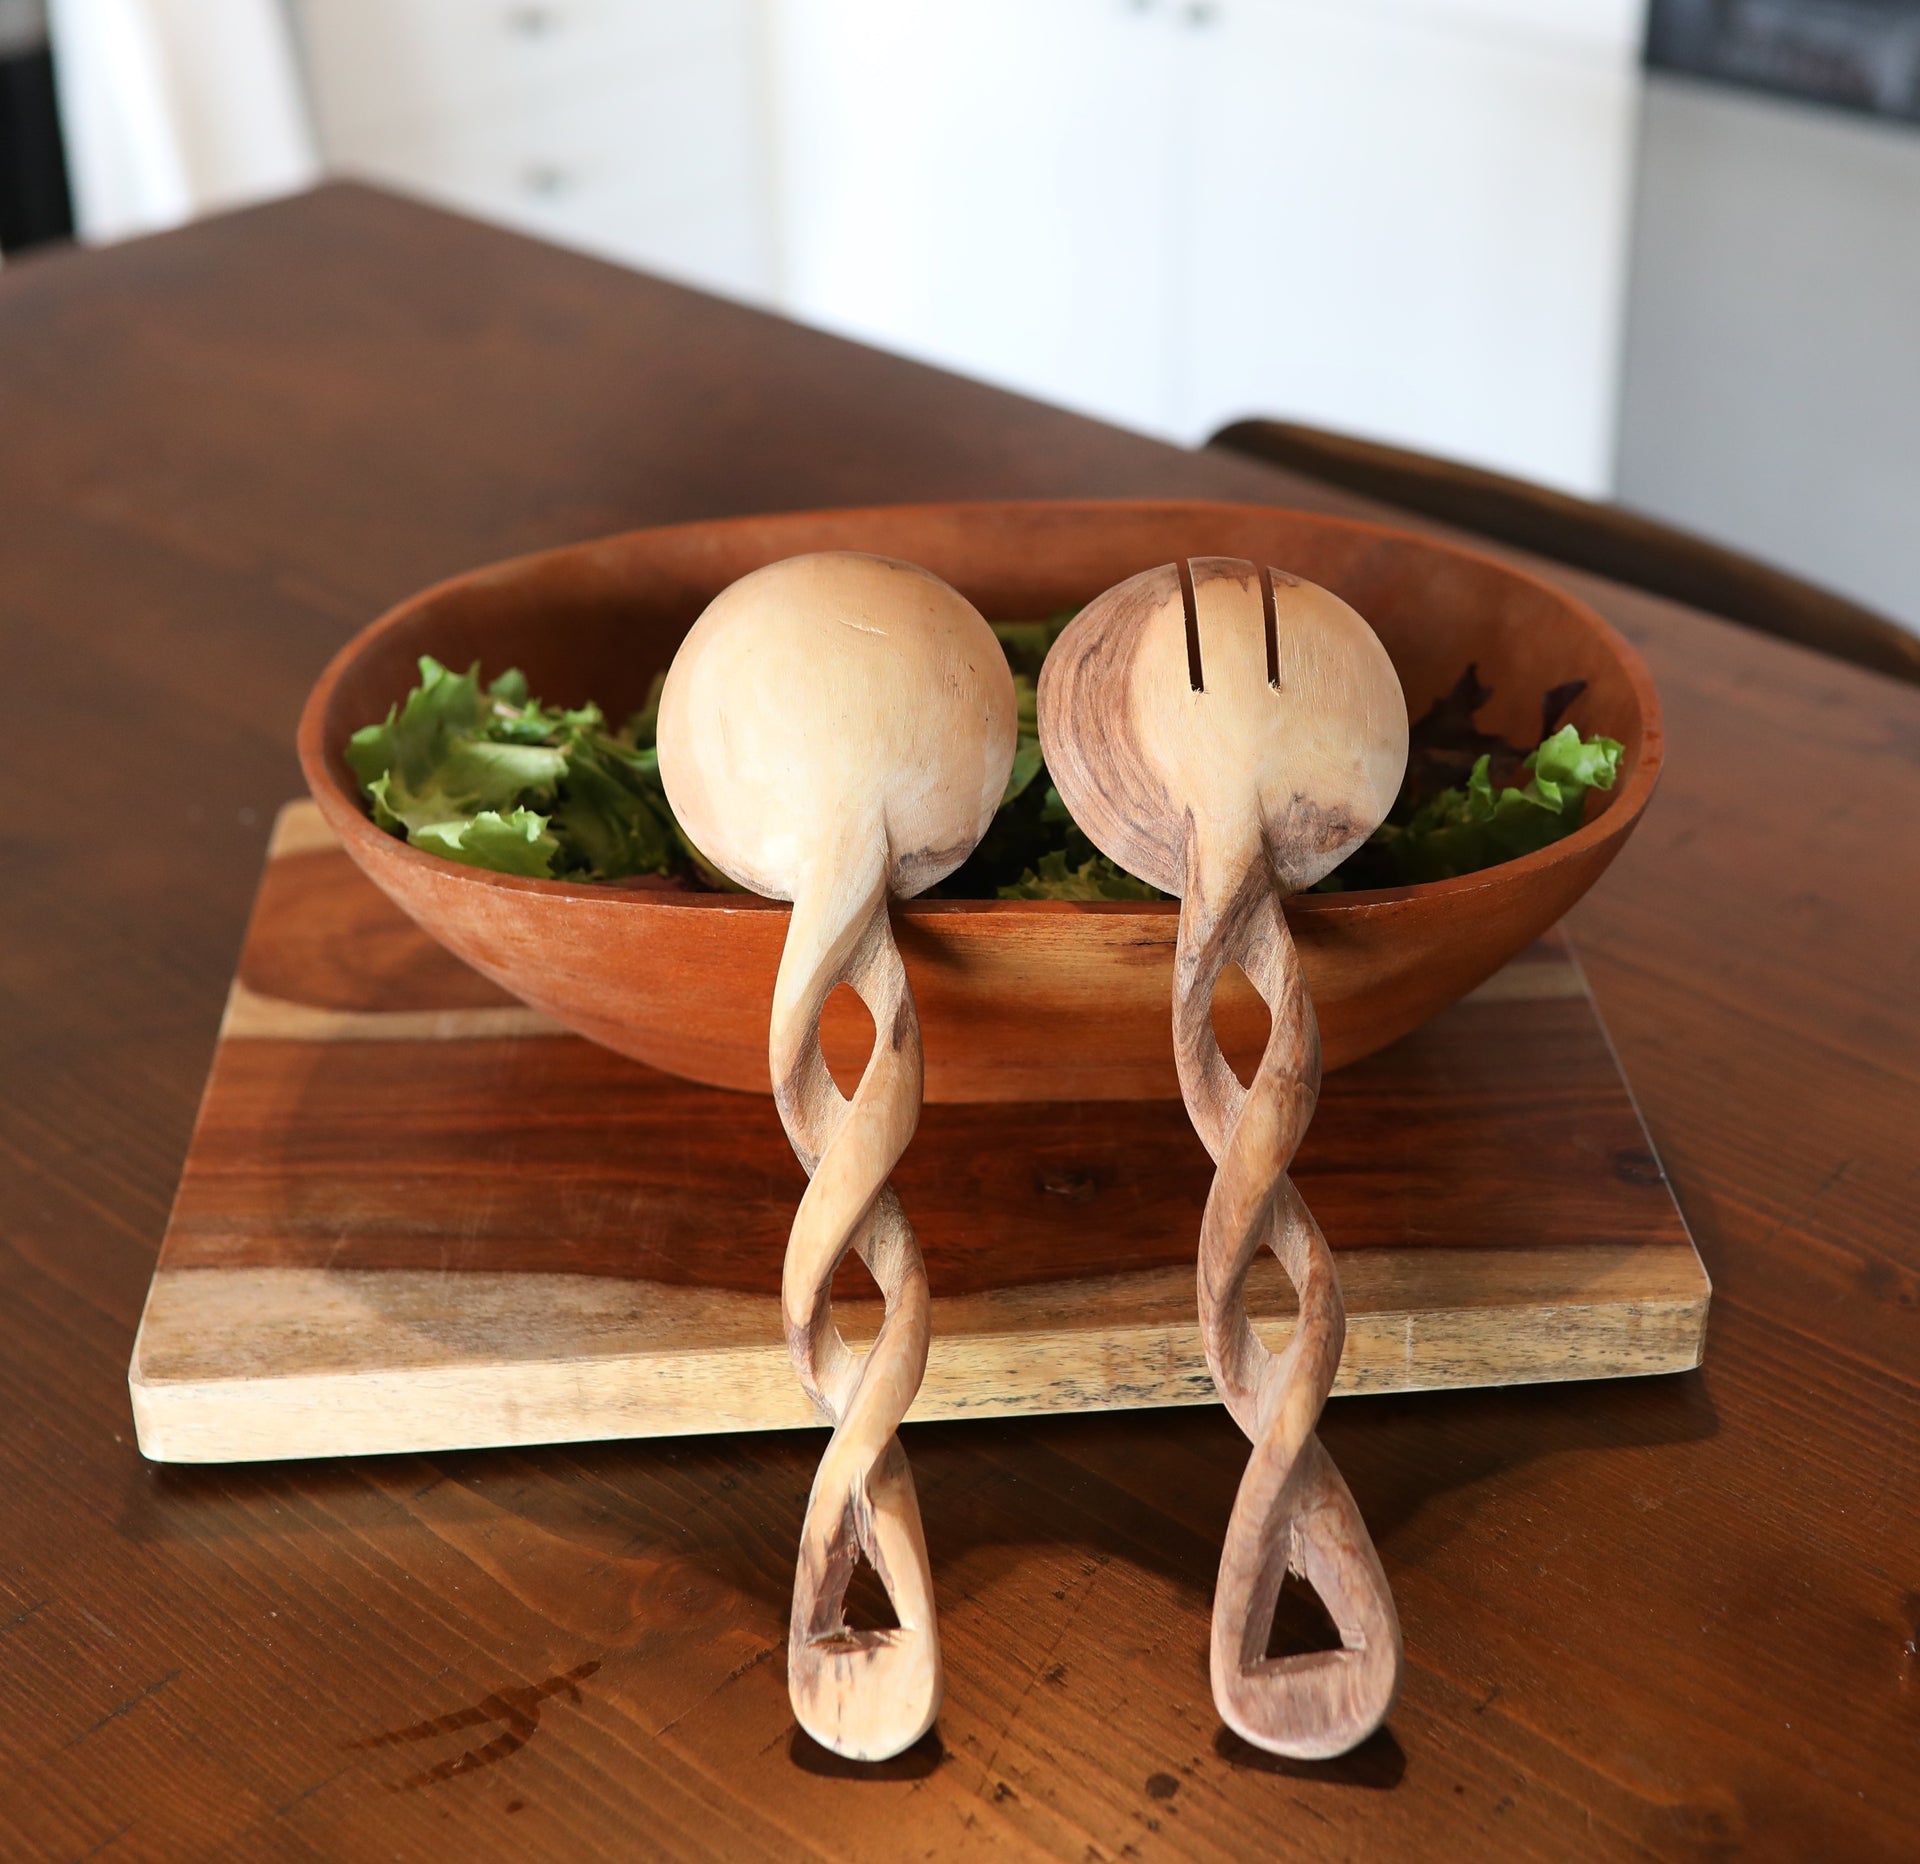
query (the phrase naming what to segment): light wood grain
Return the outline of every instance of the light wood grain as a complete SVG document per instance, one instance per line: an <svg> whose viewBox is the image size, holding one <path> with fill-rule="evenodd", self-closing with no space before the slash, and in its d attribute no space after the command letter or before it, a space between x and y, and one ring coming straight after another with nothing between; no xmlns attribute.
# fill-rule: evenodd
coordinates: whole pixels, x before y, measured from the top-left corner
<svg viewBox="0 0 1920 1864"><path fill-rule="evenodd" d="M154 1278L129 1377L143 1453L164 1462L235 1462L818 1426L820 1419L793 1381L775 1297L584 1275L252 1268L161 1270ZM1545 1250L1420 1248L1350 1252L1341 1265L1348 1329L1335 1394L1404 1392L1674 1373L1700 1363L1709 1288L1690 1245L1596 1243ZM1194 1313L1192 1271L1172 1268L934 1299L928 1367L908 1423L1217 1403ZM1248 1309L1269 1348L1284 1349L1295 1305L1284 1271L1269 1259L1249 1271ZM843 1300L835 1312L854 1345L872 1340L882 1304Z"/></svg>
<svg viewBox="0 0 1920 1864"><path fill-rule="evenodd" d="M370 1011L329 1007L266 996L237 978L232 983L220 1027L221 1040L275 1040L307 1042L472 1041L570 1035L563 1024L529 1005L514 1004L401 1011Z"/></svg>
<svg viewBox="0 0 1920 1864"><path fill-rule="evenodd" d="M889 1179L919 1120L925 1069L914 1000L889 922L889 896L909 897L950 874L975 847L1002 798L1015 748L1015 703L1010 671L984 618L939 579L905 562L844 552L805 555L758 569L721 593L690 629L668 672L659 710L660 770L678 819L705 854L743 887L793 904L769 1017L770 1074L781 1122L810 1179L790 1231L783 1274L782 1324L793 1368L816 1413L834 1427L811 1489L800 1539L788 1644L788 1687L799 1722L821 1745L851 1760L881 1761L905 1751L934 1724L944 1687L929 1559L910 1467L896 1432L923 1378L929 1346L929 1285L917 1239ZM877 1034L851 1099L838 1091L821 1048L820 1024L828 996L844 983L864 1002ZM877 1332L862 1351L850 1349L833 1317L832 1281L849 1251L865 1265L885 1301ZM898 1618L895 1627L849 1627L845 1599L861 1558L872 1564Z"/></svg>
<svg viewBox="0 0 1920 1864"><path fill-rule="evenodd" d="M1347 603L1281 568L1233 559L1199 558L1141 573L1092 602L1061 637L1041 674L1041 742L1069 809L1104 853L1182 898L1172 997L1173 1040L1186 1107L1217 1168L1201 1224L1197 1280L1200 1329L1216 1388L1254 1447L1225 1534L1211 1626L1210 1671L1215 1704L1228 1726L1260 1748L1300 1760L1347 1753L1382 1725L1398 1692L1404 1652L1393 1596L1356 1503L1313 1431L1339 1368L1347 1325L1339 1278L1320 1228L1287 1174L1316 1108L1321 1072L1319 1030L1281 902L1325 876L1386 817L1406 766L1408 723L1398 680L1382 645ZM1213 1021L1216 991L1227 968L1238 965L1270 1011L1270 1032L1250 1081L1243 1084L1225 1058ZM1321 1596L1341 1639L1338 1648L1276 1658L1266 1656L1282 1584L1292 1571ZM1295 1289L1299 1319L1278 1354L1261 1341L1245 1303L1249 1270L1269 1248Z"/></svg>
<svg viewBox="0 0 1920 1864"><path fill-rule="evenodd" d="M162 1461L222 1461L799 1426L815 1420L779 1342L788 1148L769 1104L656 1075L568 1035L538 1038L523 1008L428 941L331 846L312 803L288 804L277 826L207 1097L133 1359L132 1386L142 1448ZM1568 947L1537 945L1421 1033L1330 1081L1297 1174L1340 1250L1350 1332L1336 1391L1376 1392L1678 1371L1699 1361L1708 1286L1620 1083ZM895 1175L917 1215L933 1291L929 1372L909 1419L1009 1416L1214 1401L1195 1319L1187 1226L1207 1195L1207 1162L1175 1102L1037 1109L931 1108ZM1282 1345L1294 1298L1277 1263L1252 1267L1249 1308L1271 1347ZM856 1292L834 1308L850 1340L873 1338L879 1305ZM1529 1085L1549 1070L1557 1086L1545 1101Z"/></svg>

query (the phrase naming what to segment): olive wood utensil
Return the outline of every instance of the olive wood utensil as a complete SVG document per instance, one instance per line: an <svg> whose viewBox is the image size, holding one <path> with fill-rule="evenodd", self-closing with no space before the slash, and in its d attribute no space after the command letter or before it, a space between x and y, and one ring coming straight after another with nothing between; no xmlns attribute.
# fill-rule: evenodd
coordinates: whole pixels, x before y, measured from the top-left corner
<svg viewBox="0 0 1920 1864"><path fill-rule="evenodd" d="M1383 646L1357 613L1322 587L1235 558L1200 558L1147 571L1099 596L1062 634L1043 666L1037 698L1046 766L1076 821L1110 859L1182 900L1172 1001L1175 1054L1187 1111L1217 1165L1199 1240L1197 1305L1208 1362L1221 1397L1254 1445L1226 1533L1213 1612L1210 1667L1216 1706L1229 1727L1258 1746L1301 1759L1346 1752L1382 1723L1397 1692L1403 1655L1397 1616L1385 1575L1350 1492L1313 1431L1342 1355L1346 1317L1330 1251L1286 1172L1316 1106L1320 1069L1317 1025L1280 902L1322 878L1387 815L1405 767L1408 725L1401 687ZM1240 964L1272 1013L1269 1039L1251 1084L1243 1087L1223 1057L1210 1020L1215 984L1228 963ZM1270 1659L1265 1655L1281 1586L1290 1568L1316 1589L1341 1635L1341 1649ZM1269 1353L1244 1306L1248 1269L1263 1243L1273 1248L1298 1293L1299 1315L1284 1351Z"/></svg>
<svg viewBox="0 0 1920 1864"><path fill-rule="evenodd" d="M924 1077L918 1017L889 923L888 896L911 897L958 868L988 826L1007 783L1017 732L1012 678L996 638L972 605L932 575L906 563L849 552L788 558L741 578L712 601L681 645L664 684L657 729L661 775L676 817L706 857L744 887L794 904L775 989L768 1046L775 1098L790 1141L811 1178L790 1231L783 1278L783 1319L797 1377L833 1433L816 1474L801 1535L789 1640L789 1692L800 1723L822 1745L856 1760L886 1759L930 1728L942 1698L942 1671L926 1547L910 1469L896 1431L923 1378L929 1341L928 1287L915 1233L887 1180L917 1126ZM828 993L845 980L868 1006L877 1036L852 1100L839 1093L822 1057L818 1024ZM865 1352L849 1349L833 1320L830 1283L849 1248L859 1253L885 1298L884 1320ZM894 1604L898 1629L849 1629L844 1593L863 1554Z"/></svg>

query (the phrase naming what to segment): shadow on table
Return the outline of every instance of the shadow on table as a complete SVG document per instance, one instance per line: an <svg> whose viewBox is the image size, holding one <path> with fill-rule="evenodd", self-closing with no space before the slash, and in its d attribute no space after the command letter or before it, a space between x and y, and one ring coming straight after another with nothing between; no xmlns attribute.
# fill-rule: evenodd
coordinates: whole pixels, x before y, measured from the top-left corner
<svg viewBox="0 0 1920 1864"><path fill-rule="evenodd" d="M808 1774L839 1780L882 1782L923 1779L933 1773L948 1757L936 1726L904 1752L882 1762L852 1761L825 1748L796 1726L792 1731L788 1752L792 1764Z"/></svg>
<svg viewBox="0 0 1920 1864"><path fill-rule="evenodd" d="M538 1615L534 1664L627 1656L614 1686L664 1703L693 1651L720 1638L780 1660L791 1595L794 1543L825 1434L814 1431L225 1467L131 1465L119 1530L133 1540L164 1544L173 1568L199 1548L208 1569L269 1560L316 1579L336 1562L362 1577L433 1585L447 1610L472 1610L484 1596L446 1583L457 1574L507 1588ZM929 1425L906 1432L944 1613L999 1590L1006 1610L1070 1619L1110 1565L1155 1577L1171 1595L1177 1627L1197 1630L1176 1687L1204 1692L1204 1629L1224 1530L1248 1449L1224 1410L1214 1406L1038 1420ZM1590 1519L1605 1520L1648 1492L1647 1450L1679 1450L1715 1436L1718 1421L1701 1375L1343 1400L1328 1409L1323 1435L1372 1528L1390 1576L1444 1565L1450 1543L1485 1533L1488 1508L1514 1516L1514 1478L1525 1476L1522 1516L1563 1520L1572 1494ZM1371 1791L1394 1788L1407 1758L1389 1730L1333 1763L1296 1763L1263 1754L1215 1725L1214 1756L1234 1767ZM795 1769L834 1778L919 1779L952 1757L935 1734L879 1770L841 1761L795 1730L787 1754ZM1274 1647L1314 1648L1318 1601L1305 1616L1283 1596Z"/></svg>
<svg viewBox="0 0 1920 1864"><path fill-rule="evenodd" d="M1303 1761L1272 1754L1249 1743L1223 1726L1217 1733L1213 1744L1216 1756L1233 1768L1310 1781L1320 1785L1356 1787L1384 1791L1398 1786L1406 1771L1406 1755L1390 1728L1382 1728L1350 1752L1329 1760Z"/></svg>
<svg viewBox="0 0 1920 1864"><path fill-rule="evenodd" d="M389 1535L412 1527L457 1541L463 1524L530 1560L626 1563L636 1583L666 1568L751 1601L782 1622L790 1599L794 1540L824 1436L813 1431L198 1468L133 1464L119 1530L133 1540L218 1543L234 1536ZM1131 1563L1173 1581L1203 1611L1211 1595L1221 1538L1246 1456L1246 1443L1220 1407L910 1427L906 1433L938 1582L977 1594L1042 1548ZM1470 1492L1539 1462L1704 1441L1718 1424L1701 1374L1674 1377L1346 1399L1329 1406L1322 1432L1391 1568L1473 1528Z"/></svg>

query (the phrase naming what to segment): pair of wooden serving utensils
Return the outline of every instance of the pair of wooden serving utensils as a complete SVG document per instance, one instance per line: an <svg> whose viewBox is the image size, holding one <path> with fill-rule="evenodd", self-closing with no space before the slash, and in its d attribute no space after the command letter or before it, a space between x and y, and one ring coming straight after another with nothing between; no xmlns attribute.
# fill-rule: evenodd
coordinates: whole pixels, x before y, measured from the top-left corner
<svg viewBox="0 0 1920 1864"><path fill-rule="evenodd" d="M1386 817L1404 770L1408 724L1397 675L1366 622L1327 590L1237 559L1201 558L1144 572L1095 599L1062 634L1044 664L1037 697L1045 761L1073 817L1108 857L1182 901L1173 1004L1175 1050L1186 1107L1217 1168L1201 1227L1198 1284L1200 1327L1216 1388L1254 1447L1227 1529L1213 1612L1211 1675L1218 1712L1246 1740L1297 1759L1342 1754L1385 1720L1401 1678L1401 1636L1386 1578L1351 1495L1314 1433L1344 1342L1344 1309L1329 1249L1286 1172L1316 1105L1318 1033L1280 903L1326 874ZM814 1482L801 1539L789 1640L789 1690L802 1727L851 1759L883 1760L917 1741L939 1712L942 1672L924 1533L898 1427L923 1377L930 1335L927 1279L912 1229L887 1180L919 1119L923 1063L912 996L890 929L888 897L911 897L958 868L989 825L1006 785L1016 737L1013 681L993 631L964 598L918 567L851 552L778 562L731 585L701 615L670 668L659 715L660 770L679 821L707 857L745 887L794 904L774 998L769 1055L778 1111L810 1179L788 1242L782 1302L795 1372L833 1433ZM1269 1005L1272 1032L1251 1084L1238 1081L1214 1040L1210 1004L1221 971L1237 962ZM833 1084L819 1049L821 1007L845 981L873 1013L875 1046L850 1101ZM1313 1585L1342 1637L1340 1649L1268 1659L1273 1612L1290 1569ZM1298 1292L1299 1318L1281 1354L1266 1350L1245 1311L1246 1275L1262 1244L1272 1247ZM886 1301L881 1330L864 1354L848 1349L831 1316L830 1283L849 1248L867 1264ZM898 1628L854 1631L843 1620L845 1589L864 1555L891 1596Z"/></svg>

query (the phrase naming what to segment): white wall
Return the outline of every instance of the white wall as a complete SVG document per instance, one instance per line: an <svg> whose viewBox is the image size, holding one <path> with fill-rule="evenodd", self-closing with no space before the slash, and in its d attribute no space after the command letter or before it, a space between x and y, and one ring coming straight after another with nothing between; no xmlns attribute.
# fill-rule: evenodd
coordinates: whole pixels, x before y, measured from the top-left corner
<svg viewBox="0 0 1920 1864"><path fill-rule="evenodd" d="M1636 98L1637 7L1568 0L1237 0L1191 80L1192 198L1183 265L1205 278L1184 331L1176 432L1194 440L1250 412L1280 415L1434 451L1596 494L1610 486Z"/></svg>

